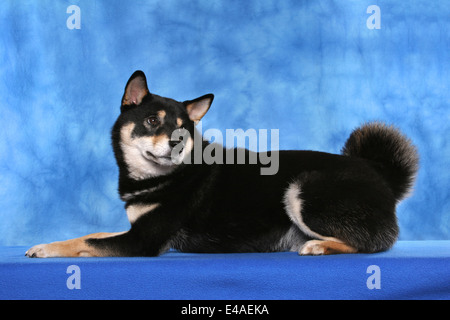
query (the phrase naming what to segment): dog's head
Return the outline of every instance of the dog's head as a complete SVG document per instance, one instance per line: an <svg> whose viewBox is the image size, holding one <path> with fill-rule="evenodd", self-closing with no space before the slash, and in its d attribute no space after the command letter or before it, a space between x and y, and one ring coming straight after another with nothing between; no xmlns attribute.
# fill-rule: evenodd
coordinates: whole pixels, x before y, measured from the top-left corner
<svg viewBox="0 0 450 320"><path fill-rule="evenodd" d="M122 100L121 113L112 130L113 147L119 166L126 166L129 177L138 180L164 175L170 173L188 157L193 149L194 145L193 139L195 130L194 126L207 112L214 98L213 94L208 94L193 100L180 102L153 94L149 92L145 75L142 71L136 71L128 80Z"/></svg>

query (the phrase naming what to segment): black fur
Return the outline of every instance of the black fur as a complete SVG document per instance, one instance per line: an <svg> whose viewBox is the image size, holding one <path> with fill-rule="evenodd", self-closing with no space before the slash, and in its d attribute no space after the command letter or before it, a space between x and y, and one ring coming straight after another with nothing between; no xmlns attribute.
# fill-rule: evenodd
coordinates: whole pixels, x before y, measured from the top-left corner
<svg viewBox="0 0 450 320"><path fill-rule="evenodd" d="M109 249L112 255L125 256L156 256L171 247L184 252L266 252L290 250L298 250L304 242L313 238L295 224L286 212L286 190L293 184L298 187L297 201L301 201L301 216L305 225L312 231L324 237L336 238L362 252L376 252L390 248L396 240L398 233L395 209L397 203L411 187L417 170L418 162L417 152L408 140L395 129L378 123L367 124L354 131L344 146L342 155L310 151L279 151L279 172L275 175L260 175L261 164L179 164L169 173L137 180L131 177L129 166L124 159L121 136L121 129L127 124L134 123L133 138L166 134L170 137L170 133L177 128L177 119L182 119L182 125L194 138L195 130L194 124L187 110L190 103L208 99L212 102L212 94L191 101L181 102L147 93L137 105L124 97L128 104L121 106L121 113L112 130L112 142L119 169L119 192L128 209L132 205L159 204L157 208L140 216L132 223L130 231L112 238L87 240L90 245ZM145 119L161 110L166 112L163 125L153 131L144 125ZM137 77L143 77L143 73L136 71L128 83ZM200 147L205 148L209 143L203 142Z"/></svg>

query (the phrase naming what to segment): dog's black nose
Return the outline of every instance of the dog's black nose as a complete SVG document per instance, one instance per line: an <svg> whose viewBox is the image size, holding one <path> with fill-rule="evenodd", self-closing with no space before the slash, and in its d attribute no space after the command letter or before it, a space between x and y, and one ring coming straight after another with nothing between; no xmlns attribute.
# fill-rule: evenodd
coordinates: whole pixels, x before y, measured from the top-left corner
<svg viewBox="0 0 450 320"><path fill-rule="evenodd" d="M180 143L181 143L181 141L175 140L169 140L169 145L172 149L173 148L176 146Z"/></svg>

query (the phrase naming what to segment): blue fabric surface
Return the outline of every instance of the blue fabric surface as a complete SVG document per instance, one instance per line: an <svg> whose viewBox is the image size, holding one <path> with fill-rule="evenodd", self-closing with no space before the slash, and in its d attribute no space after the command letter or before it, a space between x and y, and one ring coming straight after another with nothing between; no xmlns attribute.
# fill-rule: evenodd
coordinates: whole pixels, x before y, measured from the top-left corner
<svg viewBox="0 0 450 320"><path fill-rule="evenodd" d="M395 124L413 140L420 152L421 167L413 197L401 204L398 213L402 240L429 239L450 239L450 144L450 115L448 103L450 99L450 3L446 1L323 0L319 1L277 0L175 1L7 0L0 3L0 217L0 245L25 245L66 239L101 231L113 232L127 230L129 225L117 193L117 172L110 144L109 131L119 112L119 105L125 83L135 69L146 71L151 92L181 100L191 99L212 91L217 96L203 123L203 129L280 129L280 149L311 149L338 153L352 129L367 120L380 120ZM371 16L366 9L375 3L381 9L381 29L368 29L367 21ZM74 4L80 8L80 29L68 29L74 14L66 9Z"/></svg>
<svg viewBox="0 0 450 320"><path fill-rule="evenodd" d="M400 241L391 250L384 253L309 257L290 252L254 254L186 254L170 252L156 258L67 258L31 259L23 256L27 247L0 247L0 299L209 299L250 299L274 300L283 299L291 300L298 299L450 299L450 241ZM67 279L73 274L66 269L73 264L80 268L80 289L67 289ZM368 278L373 275L372 271L366 272L371 265L379 266L379 289L369 289L367 285Z"/></svg>

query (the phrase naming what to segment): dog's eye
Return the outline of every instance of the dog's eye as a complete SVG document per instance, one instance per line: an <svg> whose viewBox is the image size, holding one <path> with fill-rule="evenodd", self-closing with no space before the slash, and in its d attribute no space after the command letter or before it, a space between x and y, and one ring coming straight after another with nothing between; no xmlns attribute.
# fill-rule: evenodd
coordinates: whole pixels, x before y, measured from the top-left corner
<svg viewBox="0 0 450 320"><path fill-rule="evenodd" d="M151 117L147 118L147 123L154 127L159 125L160 123L160 122L158 118L159 117L153 116L149 116Z"/></svg>

